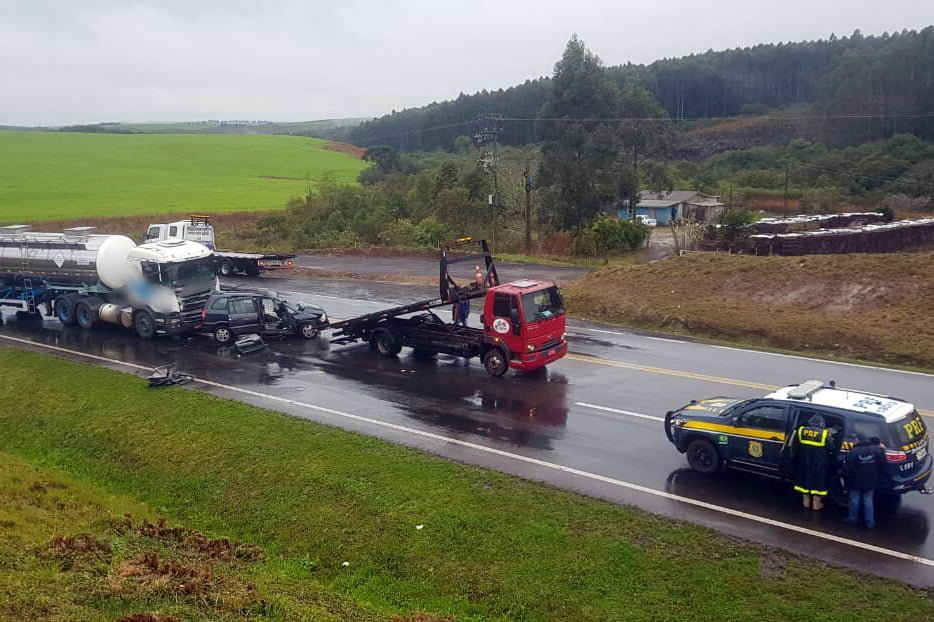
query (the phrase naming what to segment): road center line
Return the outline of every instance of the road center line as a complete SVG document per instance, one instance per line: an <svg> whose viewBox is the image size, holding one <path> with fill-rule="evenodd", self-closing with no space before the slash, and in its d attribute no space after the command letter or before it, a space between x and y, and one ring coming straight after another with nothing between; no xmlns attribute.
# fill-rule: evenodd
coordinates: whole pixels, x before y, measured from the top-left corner
<svg viewBox="0 0 934 622"><path fill-rule="evenodd" d="M575 402L575 405L596 410L604 411L633 417L651 420L655 421L664 422L664 418L662 417L647 415L639 413L603 406L582 402Z"/></svg>
<svg viewBox="0 0 934 622"><path fill-rule="evenodd" d="M565 473L693 506L828 541L928 566L934 568L934 560L870 544L726 507L713 504L586 471L438 434L294 400L197 378L194 380L201 384L276 402L283 403L437 441L466 448ZM109 358L4 335L0 335L1 339L59 352L151 372L153 368Z"/></svg>

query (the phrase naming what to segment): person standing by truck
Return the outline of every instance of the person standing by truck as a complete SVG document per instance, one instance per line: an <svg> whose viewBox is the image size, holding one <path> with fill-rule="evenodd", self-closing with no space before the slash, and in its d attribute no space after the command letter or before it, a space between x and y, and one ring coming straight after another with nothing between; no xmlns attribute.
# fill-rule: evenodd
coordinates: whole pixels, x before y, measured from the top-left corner
<svg viewBox="0 0 934 622"><path fill-rule="evenodd" d="M809 419L807 424L799 426L792 441L791 448L796 470L794 490L802 494L803 507L819 511L823 506L823 499L827 494L827 484L831 453L833 448L831 440L831 431L826 428L824 419L819 415L814 415Z"/></svg>
<svg viewBox="0 0 934 622"><path fill-rule="evenodd" d="M846 458L842 469L842 473L848 489L848 517L845 521L857 526L861 503L866 527L871 529L875 527L874 510L874 497L875 489L881 473L882 466L885 462L885 452L878 437L868 438L861 434L856 434L856 445L850 450Z"/></svg>

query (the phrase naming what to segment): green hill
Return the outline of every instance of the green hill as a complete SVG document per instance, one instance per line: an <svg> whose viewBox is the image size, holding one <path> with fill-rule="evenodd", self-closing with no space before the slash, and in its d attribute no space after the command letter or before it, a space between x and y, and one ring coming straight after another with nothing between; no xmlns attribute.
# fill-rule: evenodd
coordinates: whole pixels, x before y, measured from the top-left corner
<svg viewBox="0 0 934 622"><path fill-rule="evenodd" d="M52 132L0 132L0 223L83 217L166 213L255 211L282 207L289 198L301 195L325 176L337 181L354 182L366 163L346 154L327 149L325 140L301 137L244 135L108 134Z"/></svg>

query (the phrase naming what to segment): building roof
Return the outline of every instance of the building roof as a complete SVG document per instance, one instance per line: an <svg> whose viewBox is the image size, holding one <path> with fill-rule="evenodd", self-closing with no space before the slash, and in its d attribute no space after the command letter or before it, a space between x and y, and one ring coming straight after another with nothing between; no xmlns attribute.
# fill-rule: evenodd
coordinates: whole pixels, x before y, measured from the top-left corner
<svg viewBox="0 0 934 622"><path fill-rule="evenodd" d="M882 416L886 422L894 422L914 412L914 404L892 397L839 388L833 388L824 386L809 393L805 399L797 399L790 397L789 393L798 389L799 385L792 385L777 390L765 397L772 399L788 400L805 404L810 403L829 407Z"/></svg>
<svg viewBox="0 0 934 622"><path fill-rule="evenodd" d="M703 205L705 201L713 201L712 205L719 205L719 196L715 195L709 195L693 191L678 190L668 192L646 191L641 191L639 206L648 207L669 207L680 203L687 202L697 205Z"/></svg>

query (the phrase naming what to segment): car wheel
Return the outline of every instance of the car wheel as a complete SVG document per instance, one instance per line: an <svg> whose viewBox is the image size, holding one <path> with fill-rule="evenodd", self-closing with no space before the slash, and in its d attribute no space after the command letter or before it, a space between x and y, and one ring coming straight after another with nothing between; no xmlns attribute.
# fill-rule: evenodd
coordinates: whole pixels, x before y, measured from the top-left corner
<svg viewBox="0 0 934 622"><path fill-rule="evenodd" d="M232 334L229 328L225 325L220 325L215 328L213 332L214 337L217 342L224 344L229 342L232 338Z"/></svg>
<svg viewBox="0 0 934 622"><path fill-rule="evenodd" d="M706 439L695 439L689 443L686 453L687 460L691 468L698 473L705 475L711 475L717 472L721 468L722 460L716 448L712 442Z"/></svg>
<svg viewBox="0 0 934 622"><path fill-rule="evenodd" d="M233 273L233 269L231 263L225 260L221 262L219 270L222 276L229 276Z"/></svg>
<svg viewBox="0 0 934 622"><path fill-rule="evenodd" d="M74 308L74 319L82 329L91 329L93 326L95 321L94 314L89 304L83 301L76 304Z"/></svg>
<svg viewBox="0 0 934 622"><path fill-rule="evenodd" d="M313 323L304 323L300 328L300 335L306 339L311 339L315 338L318 334L318 330Z"/></svg>
<svg viewBox="0 0 934 622"><path fill-rule="evenodd" d="M138 311L134 319L134 327L138 336L143 339L150 339L154 337L155 333L155 327L153 319L150 313L146 311Z"/></svg>
<svg viewBox="0 0 934 622"><path fill-rule="evenodd" d="M508 369L508 362L505 354L500 348L494 347L486 352L483 357L483 366L489 375L495 377L499 377L505 374Z"/></svg>

